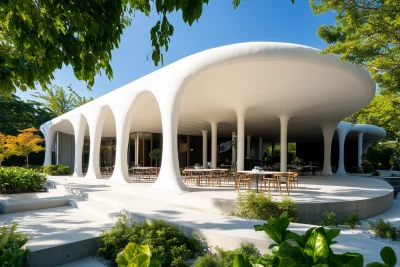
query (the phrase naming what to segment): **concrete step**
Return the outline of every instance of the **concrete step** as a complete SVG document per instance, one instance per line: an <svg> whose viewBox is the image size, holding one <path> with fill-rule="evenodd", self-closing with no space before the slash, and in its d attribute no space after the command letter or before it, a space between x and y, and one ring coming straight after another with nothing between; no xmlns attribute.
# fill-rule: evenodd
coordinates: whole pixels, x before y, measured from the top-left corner
<svg viewBox="0 0 400 267"><path fill-rule="evenodd" d="M106 266L106 265L102 263L94 257L88 257L86 258L68 263L67 264L59 265L61 267L102 267Z"/></svg>

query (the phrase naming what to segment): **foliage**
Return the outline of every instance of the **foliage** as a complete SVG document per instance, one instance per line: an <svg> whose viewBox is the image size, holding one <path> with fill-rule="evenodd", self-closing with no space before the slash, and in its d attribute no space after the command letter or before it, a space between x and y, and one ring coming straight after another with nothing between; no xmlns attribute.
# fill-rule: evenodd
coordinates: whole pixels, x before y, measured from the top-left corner
<svg viewBox="0 0 400 267"><path fill-rule="evenodd" d="M17 223L14 222L10 225L5 225L0 228L0 260L1 266L6 267L18 267L25 266L26 258L29 254L29 250L22 247L27 243L29 238L23 234L16 233Z"/></svg>
<svg viewBox="0 0 400 267"><path fill-rule="evenodd" d="M340 255L333 252L330 246L336 243L333 239L340 234L340 229L325 229L322 227L315 227L311 228L302 236L299 235L287 229L290 222L285 211L279 218L270 218L262 225L254 225L255 231L264 231L275 243L270 246L274 255L270 265L265 265L258 263L260 265L255 265L246 257L242 255L238 255L235 259L233 266L242 267L261 266L275 266L286 267L309 266L348 266L363 267L363 256L355 253L347 253Z"/></svg>
<svg viewBox="0 0 400 267"><path fill-rule="evenodd" d="M325 211L323 214L322 219L320 223L321 226L338 226L339 223L334 212L329 212Z"/></svg>
<svg viewBox="0 0 400 267"><path fill-rule="evenodd" d="M0 167L0 190L2 194L23 193L41 191L43 186L47 180L45 176L33 170L29 170L24 168L18 167Z"/></svg>
<svg viewBox="0 0 400 267"><path fill-rule="evenodd" d="M260 251L256 248L254 244L250 243L245 244L241 244L240 247L234 250L224 250L216 246L216 254L208 253L201 257L200 257L194 262L193 267L229 267L233 266L234 260L237 255L242 255L254 262L259 261L268 262L271 256L267 255L261 256Z"/></svg>
<svg viewBox="0 0 400 267"><path fill-rule="evenodd" d="M372 173L374 170L374 168L371 162L367 161L364 161L362 164L362 169L364 173Z"/></svg>
<svg viewBox="0 0 400 267"><path fill-rule="evenodd" d="M358 166L353 166L350 171L350 173L355 174L360 174L362 173L362 169Z"/></svg>
<svg viewBox="0 0 400 267"><path fill-rule="evenodd" d="M289 197L283 197L282 201L278 202L272 200L272 196L270 194L258 193L258 194L253 191L249 191L245 193L240 193L236 202L236 212L232 212L230 215L245 218L249 218L265 220L276 216L287 210L290 221L294 222L298 222L298 212L296 206L297 203L293 202Z"/></svg>
<svg viewBox="0 0 400 267"><path fill-rule="evenodd" d="M157 161L161 158L162 152L160 148L155 148L157 149L152 149L154 150L150 151L149 156L151 159L152 160L156 160L156 167L157 165Z"/></svg>
<svg viewBox="0 0 400 267"><path fill-rule="evenodd" d="M391 224L390 221L385 220L381 219L379 219L374 222L372 221L368 221L368 229L372 230L375 234L375 235L380 237L383 238L389 238L393 240L400 238L400 227L396 227Z"/></svg>
<svg viewBox="0 0 400 267"><path fill-rule="evenodd" d="M28 168L29 162L29 153L36 153L45 149L38 144L44 141L40 136L35 134L38 130L34 127L18 131L21 133L17 136L7 136L7 146L10 151L10 153L18 156L22 156L26 157L26 165Z"/></svg>
<svg viewBox="0 0 400 267"><path fill-rule="evenodd" d="M52 112L55 116L59 116L73 109L93 100L93 98L86 99L85 97L80 96L73 90L71 86L67 86L69 93L62 87L55 85L51 85L50 87L43 89L43 92L34 92L33 96L44 101L43 105Z"/></svg>
<svg viewBox="0 0 400 267"><path fill-rule="evenodd" d="M360 223L360 220L358 214L354 213L351 213L351 214L344 218L342 223L346 226L353 229Z"/></svg>
<svg viewBox="0 0 400 267"><path fill-rule="evenodd" d="M348 61L358 65L366 67L381 89L390 92L398 92L400 87L400 7L400 1L394 1L372 0L365 1L359 0L343 0L339 1L323 0L311 0L310 4L315 14L322 14L334 11L336 15L336 25L321 25L318 30L318 36L328 43L328 47L321 52L328 53L338 54L342 60Z"/></svg>
<svg viewBox="0 0 400 267"><path fill-rule="evenodd" d="M204 254L204 244L196 238L191 238L187 237L176 227L161 221L153 221L152 223L142 222L138 223L129 221L125 215L122 214L115 226L108 231L103 231L99 239L99 244L98 255L103 258L109 261L111 266L115 266L114 260L119 252L124 249L126 245L130 242L142 245L148 245L154 257L160 261L162 266L171 266L175 267L184 266L188 266L187 261L196 257Z"/></svg>
<svg viewBox="0 0 400 267"><path fill-rule="evenodd" d="M379 176L380 174L377 170L373 170L372 172L372 176Z"/></svg>
<svg viewBox="0 0 400 267"><path fill-rule="evenodd" d="M124 250L119 253L116 258L116 261L119 267L161 267L161 263L156 259L152 258L152 254L148 245L137 245L133 243L128 243Z"/></svg>
<svg viewBox="0 0 400 267"><path fill-rule="evenodd" d="M3 161L8 158L11 154L11 152L9 148L8 148L6 144L7 144L7 136L6 136L0 132L0 168L1 166Z"/></svg>
<svg viewBox="0 0 400 267"><path fill-rule="evenodd" d="M71 175L73 172L70 168L69 166L65 166L61 164L55 164L57 165L53 165L43 166L42 170L44 174L51 175L55 175L53 176L60 175Z"/></svg>
<svg viewBox="0 0 400 267"><path fill-rule="evenodd" d="M41 104L35 101L23 101L18 97L14 95L4 96L0 94L0 132L6 135L17 135L19 129L24 129L33 127L38 128L44 123L52 119L54 115L47 109L42 107Z"/></svg>
<svg viewBox="0 0 400 267"><path fill-rule="evenodd" d="M103 71L110 80L113 76L113 71L110 63L112 59L112 49L118 48L122 33L131 23L131 15L139 12L148 17L152 14L159 19L150 31L150 36L152 49L151 58L157 66L160 62L164 64L162 50L168 51L170 39L174 33L174 27L170 24L168 17L171 12L181 12L183 21L191 25L201 17L204 4L208 4L209 0L183 0L179 1L147 0L126 0L122 1L106 0L80 1L63 1L56 3L44 1L39 2L30 0L25 1L9 0L0 2L0 37L2 41L2 46L0 50L0 92L10 93L15 92L18 88L23 91L30 89L36 89L37 82L44 90L54 77L53 74L55 70L70 65L77 79L85 81L89 89L93 86L95 76ZM233 0L234 9L239 6L240 0Z"/></svg>
<svg viewBox="0 0 400 267"><path fill-rule="evenodd" d="M390 247L385 247L381 250L380 254L382 261L383 259L384 264L376 262L373 262L366 265L366 267L395 267L397 263L397 258L396 254L392 248Z"/></svg>

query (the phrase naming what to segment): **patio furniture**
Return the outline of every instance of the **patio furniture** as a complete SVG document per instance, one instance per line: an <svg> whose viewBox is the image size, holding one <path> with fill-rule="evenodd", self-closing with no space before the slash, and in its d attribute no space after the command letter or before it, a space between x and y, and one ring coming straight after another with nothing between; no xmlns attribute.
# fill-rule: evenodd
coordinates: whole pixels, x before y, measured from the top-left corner
<svg viewBox="0 0 400 267"><path fill-rule="evenodd" d="M241 185L246 185L249 192L251 189L251 177L244 173L240 173L236 172L234 173L235 185L235 192L237 191L239 192L241 188Z"/></svg>
<svg viewBox="0 0 400 267"><path fill-rule="evenodd" d="M216 170L212 170L214 171L207 172L204 176L207 182L207 184L211 184L212 188L214 185L214 181L221 186L221 180L220 171Z"/></svg>
<svg viewBox="0 0 400 267"><path fill-rule="evenodd" d="M192 176L192 173L189 171L183 170L182 173L184 177L184 183L187 184L192 184L190 183L196 184L197 180L195 176Z"/></svg>
<svg viewBox="0 0 400 267"><path fill-rule="evenodd" d="M270 189L271 180L273 183L276 179L275 180L274 175L268 174L264 175L263 175L261 187L261 191L262 190L262 186L264 183L264 191L267 191L267 182L268 184L268 191L269 193ZM275 184L276 186L276 183Z"/></svg>
<svg viewBox="0 0 400 267"><path fill-rule="evenodd" d="M200 186L204 181L206 185L210 184L208 182L212 180L207 180L207 176L208 176L210 172L217 171L228 171L228 169L191 169L187 168L183 171L187 171L190 172L192 176L196 176L196 185Z"/></svg>
<svg viewBox="0 0 400 267"><path fill-rule="evenodd" d="M290 178L290 174L285 172L281 172L283 173L278 173L274 174L274 179L270 181L270 184L276 184L276 185L279 189L280 193L282 193L281 186L283 184L287 185L286 186L286 189L289 196Z"/></svg>
<svg viewBox="0 0 400 267"><path fill-rule="evenodd" d="M297 189L298 187L298 173L292 173L294 174L290 174L290 178L289 181L291 189L293 188L293 184L296 184Z"/></svg>

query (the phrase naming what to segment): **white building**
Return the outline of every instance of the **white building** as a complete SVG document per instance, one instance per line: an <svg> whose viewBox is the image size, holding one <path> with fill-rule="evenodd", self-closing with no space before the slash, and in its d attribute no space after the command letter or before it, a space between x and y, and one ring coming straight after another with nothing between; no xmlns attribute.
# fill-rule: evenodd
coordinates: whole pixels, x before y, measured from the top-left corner
<svg viewBox="0 0 400 267"><path fill-rule="evenodd" d="M180 169L196 162L206 165L210 158L212 167L217 167L223 160L236 161L238 170L245 169L246 157L261 160L263 151L268 144L280 143L280 170L287 170L287 142L296 142L298 153L312 161L318 154L325 175L332 175L332 165L337 167L337 173L344 173L348 154L354 154L355 165L361 165L361 156L372 142L385 136L385 130L369 125L354 125L340 121L367 105L374 98L375 84L366 70L340 60L334 55L320 55L316 49L294 44L258 42L236 44L207 50L182 59L107 94L89 103L50 121L40 126L46 141L45 165L60 163L74 167L74 176L83 176L82 162L88 163L86 178L92 179L101 178L100 165L114 166L114 172L109 180L122 183L129 182L128 166L155 164L147 156L152 148L162 147L162 161L160 174L153 187L177 191L187 190L180 176ZM237 134L237 150L235 154L230 150L221 155L218 150L219 143L231 140L233 131ZM90 143L89 153L84 148L84 142ZM348 147L345 154L345 140Z"/></svg>

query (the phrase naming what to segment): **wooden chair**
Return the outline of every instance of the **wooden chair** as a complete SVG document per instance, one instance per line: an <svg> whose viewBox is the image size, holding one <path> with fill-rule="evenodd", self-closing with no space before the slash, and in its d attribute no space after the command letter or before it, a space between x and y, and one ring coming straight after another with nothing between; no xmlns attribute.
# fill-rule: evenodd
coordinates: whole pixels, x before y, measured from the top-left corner
<svg viewBox="0 0 400 267"><path fill-rule="evenodd" d="M238 191L240 191L241 187L242 184L247 186L248 191L252 190L251 189L251 179L248 175L243 173L239 173L235 172L234 174L235 186L235 192Z"/></svg>
<svg viewBox="0 0 400 267"><path fill-rule="evenodd" d="M183 170L182 173L184 177L184 183L187 184L196 184L196 176L192 176L192 173L189 171Z"/></svg>
<svg viewBox="0 0 400 267"><path fill-rule="evenodd" d="M298 189L298 175L299 177L298 173L292 173L294 174L290 174L290 178L289 181L291 190L293 188L293 184L295 184Z"/></svg>
<svg viewBox="0 0 400 267"><path fill-rule="evenodd" d="M290 177L289 173L282 173L284 172L280 173L274 174L274 179L270 181L270 184L276 184L276 186L278 186L280 193L282 193L281 186L283 184L284 184L286 185L286 189L289 196L290 178Z"/></svg>
<svg viewBox="0 0 400 267"><path fill-rule="evenodd" d="M214 181L216 181L219 186L221 186L221 175L220 171L209 171L205 176L206 179L208 184L210 184L212 186L214 185Z"/></svg>
<svg viewBox="0 0 400 267"><path fill-rule="evenodd" d="M229 172L225 170L221 170L220 172L220 176L224 183L229 184L230 180L230 176Z"/></svg>
<svg viewBox="0 0 400 267"><path fill-rule="evenodd" d="M276 179L273 174L272 177L267 177L267 175L264 175L261 182L262 182L261 187L261 191L264 185L264 191L267 191L267 183L268 185L268 192L270 192L270 188L271 182L273 185L277 185L276 180ZM274 186L275 191L277 191L277 187Z"/></svg>

